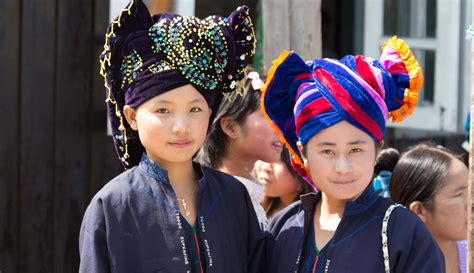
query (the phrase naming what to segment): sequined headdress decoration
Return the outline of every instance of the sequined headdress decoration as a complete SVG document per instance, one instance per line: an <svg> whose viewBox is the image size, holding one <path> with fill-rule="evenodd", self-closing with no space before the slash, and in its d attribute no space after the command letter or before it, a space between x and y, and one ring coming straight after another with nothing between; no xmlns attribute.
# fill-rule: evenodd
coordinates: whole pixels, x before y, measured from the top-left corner
<svg viewBox="0 0 474 273"><path fill-rule="evenodd" d="M109 26L101 59L101 75L105 78L106 100L114 141L118 155L125 168L130 168L138 163L144 150L136 131L132 130L126 121L122 111L125 104L135 108L155 96L187 84L192 84L204 97L215 114L225 92L233 92L238 82L244 75L244 69L255 52L256 41L253 26L246 6L241 6L227 17L212 16L202 19L191 16L182 16L170 13L157 14L152 17L142 0L133 0Z"/></svg>

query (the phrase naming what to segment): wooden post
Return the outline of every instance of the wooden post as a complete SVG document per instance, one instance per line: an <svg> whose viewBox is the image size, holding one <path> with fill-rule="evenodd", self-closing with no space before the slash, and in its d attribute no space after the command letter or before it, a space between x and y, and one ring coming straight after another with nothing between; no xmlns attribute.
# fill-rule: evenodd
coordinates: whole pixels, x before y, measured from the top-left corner
<svg viewBox="0 0 474 273"><path fill-rule="evenodd" d="M473 248L474 246L474 223L473 204L472 200L474 196L474 133L474 121L472 118L472 114L474 110L474 93L472 89L474 86L474 78L471 71L471 107L470 113L471 117L470 122L470 146L469 165L470 175L469 182L470 180L469 186L468 209L468 244L467 267L467 272L474 272ZM472 70L474 73L474 43L471 42L471 64Z"/></svg>
<svg viewBox="0 0 474 273"><path fill-rule="evenodd" d="M471 99L470 116L471 114L470 123L470 131L469 142L470 146L469 161L469 169L470 173L469 177L468 200L468 239L467 243L468 247L467 260L467 272L474 272L474 259L473 255L474 247L474 219L473 208L474 186L474 122L472 118L473 113L474 109L474 94L473 90L474 84L474 43L471 35ZM470 19L471 25L466 36L470 36L472 32L472 28L474 20L471 15ZM471 11L474 12L474 4L471 8Z"/></svg>
<svg viewBox="0 0 474 273"><path fill-rule="evenodd" d="M174 0L150 0L150 2L148 6L149 9L151 14L155 14L165 12L171 12Z"/></svg>
<svg viewBox="0 0 474 273"><path fill-rule="evenodd" d="M267 71L270 66L273 59L277 58L282 51L290 49L290 25L289 4L289 0L262 0L263 32L263 71Z"/></svg>
<svg viewBox="0 0 474 273"><path fill-rule="evenodd" d="M20 86L20 65L18 61L20 57L21 31L20 33L21 9L21 5L20 1L12 0L0 1L0 10L4 11L0 19L0 31L1 35L0 42L0 81L1 87L0 114L2 117L4 129L0 135L0 181L0 272L19 272L18 264L20 259L18 243L19 215L18 197L19 189L19 177L20 175L18 166L19 158L19 136L20 116L18 115L20 99L18 93Z"/></svg>
<svg viewBox="0 0 474 273"><path fill-rule="evenodd" d="M264 32L263 45L263 70L266 72L271 65L272 60L276 58L285 50L293 50L299 54L304 60L309 60L322 57L321 18L321 0L300 0L296 1L290 0L262 0L263 32Z"/></svg>

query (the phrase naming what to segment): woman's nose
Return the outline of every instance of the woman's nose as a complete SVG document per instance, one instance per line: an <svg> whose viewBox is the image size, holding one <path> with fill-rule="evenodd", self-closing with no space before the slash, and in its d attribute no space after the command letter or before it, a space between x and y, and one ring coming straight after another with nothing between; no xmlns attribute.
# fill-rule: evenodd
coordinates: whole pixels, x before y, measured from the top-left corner
<svg viewBox="0 0 474 273"><path fill-rule="evenodd" d="M351 168L351 166L350 162L346 156L339 156L337 159L335 167L336 172L340 173L340 174L344 175L350 172Z"/></svg>
<svg viewBox="0 0 474 273"><path fill-rule="evenodd" d="M173 124L172 131L175 134L179 135L184 134L189 132L189 123L187 118L185 117L177 117L174 122Z"/></svg>

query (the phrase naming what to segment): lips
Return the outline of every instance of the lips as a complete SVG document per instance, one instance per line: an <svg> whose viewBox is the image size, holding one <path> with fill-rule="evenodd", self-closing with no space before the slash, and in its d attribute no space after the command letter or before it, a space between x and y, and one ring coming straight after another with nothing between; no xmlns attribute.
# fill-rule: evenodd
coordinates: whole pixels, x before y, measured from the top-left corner
<svg viewBox="0 0 474 273"><path fill-rule="evenodd" d="M333 184L345 185L350 184L356 181L354 180L336 180L331 182L335 183Z"/></svg>
<svg viewBox="0 0 474 273"><path fill-rule="evenodd" d="M175 140L177 141L172 141L168 143L171 146L175 148L184 148L189 147L192 143L192 141L188 140Z"/></svg>
<svg viewBox="0 0 474 273"><path fill-rule="evenodd" d="M260 183L264 185L268 184L272 184L273 183L270 179L266 178L259 178Z"/></svg>
<svg viewBox="0 0 474 273"><path fill-rule="evenodd" d="M279 141L276 141L272 143L273 146L279 149L282 149L283 144Z"/></svg>

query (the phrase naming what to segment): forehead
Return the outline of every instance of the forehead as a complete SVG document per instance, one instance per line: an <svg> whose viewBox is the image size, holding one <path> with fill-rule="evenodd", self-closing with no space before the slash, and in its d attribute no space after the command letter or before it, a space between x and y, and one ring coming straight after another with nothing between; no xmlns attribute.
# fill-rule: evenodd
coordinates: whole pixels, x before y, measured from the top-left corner
<svg viewBox="0 0 474 273"><path fill-rule="evenodd" d="M453 158L450 165L446 179L448 180L446 184L455 187L457 187L465 185L466 186L468 185L469 173L468 169L464 163L460 160L457 158Z"/></svg>
<svg viewBox="0 0 474 273"><path fill-rule="evenodd" d="M149 101L157 102L180 103L185 103L197 101L201 101L206 102L204 97L196 88L189 84L188 85L182 86L168 91L154 97Z"/></svg>
<svg viewBox="0 0 474 273"><path fill-rule="evenodd" d="M249 124L252 123L258 122L262 122L262 121L266 123L268 121L266 121L263 113L260 108L257 108L256 110L247 115L247 116L245 119L245 123Z"/></svg>
<svg viewBox="0 0 474 273"><path fill-rule="evenodd" d="M374 141L368 134L356 127L349 123L345 121L340 122L320 131L316 134L310 139L309 143L315 144L324 143L331 143L339 145L351 143L355 142L360 141L367 143L373 143Z"/></svg>

